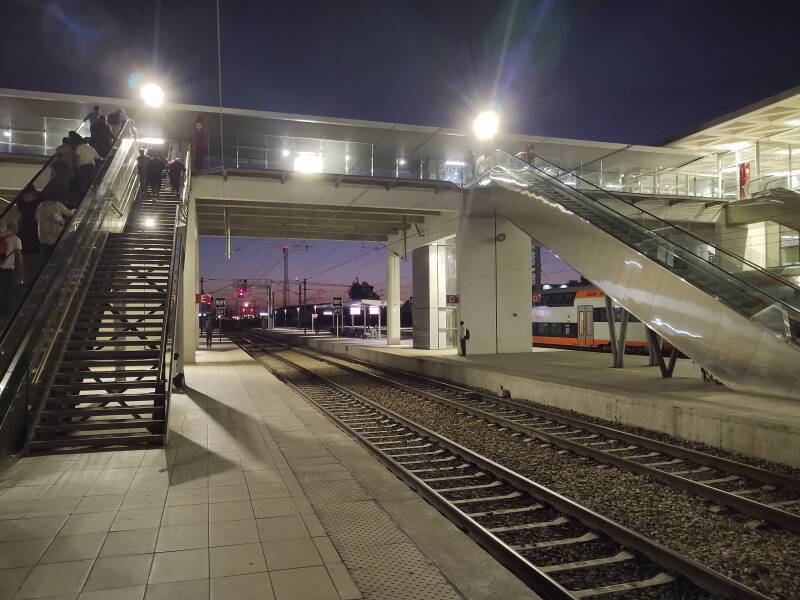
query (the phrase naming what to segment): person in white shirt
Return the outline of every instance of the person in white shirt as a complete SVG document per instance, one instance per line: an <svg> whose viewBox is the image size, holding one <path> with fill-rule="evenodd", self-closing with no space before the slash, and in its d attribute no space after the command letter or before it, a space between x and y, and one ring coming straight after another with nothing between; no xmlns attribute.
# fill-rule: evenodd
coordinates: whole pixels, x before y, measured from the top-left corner
<svg viewBox="0 0 800 600"><path fill-rule="evenodd" d="M96 163L102 161L102 159L95 149L84 142L76 146L74 154L74 160L76 187L77 192L76 194L77 202L79 203L91 183L95 173Z"/></svg>
<svg viewBox="0 0 800 600"><path fill-rule="evenodd" d="M0 235L0 314L5 313L8 307L9 299L12 295L16 287L23 284L22 275L23 264L21 239L17 235L17 225L13 222L9 222L4 234Z"/></svg>
<svg viewBox="0 0 800 600"><path fill-rule="evenodd" d="M85 118L84 116L83 122L90 121L90 126L94 124L99 121L101 114L99 106L95 105L92 112L88 113Z"/></svg>
<svg viewBox="0 0 800 600"><path fill-rule="evenodd" d="M69 209L60 202L55 200L48 199L44 201L37 207L35 215L38 227L38 233L41 247L46 255L50 254L62 231L65 223L68 218L72 217L75 211Z"/></svg>
<svg viewBox="0 0 800 600"><path fill-rule="evenodd" d="M460 345L460 350L459 354L462 356L466 356L466 351L467 341L469 338L469 331L465 326L464 321L460 321L458 329L458 333Z"/></svg>
<svg viewBox="0 0 800 600"><path fill-rule="evenodd" d="M74 149L72 145L68 143L68 138L64 137L62 140L62 144L56 148L55 153L66 166L69 177L72 178L74 174Z"/></svg>

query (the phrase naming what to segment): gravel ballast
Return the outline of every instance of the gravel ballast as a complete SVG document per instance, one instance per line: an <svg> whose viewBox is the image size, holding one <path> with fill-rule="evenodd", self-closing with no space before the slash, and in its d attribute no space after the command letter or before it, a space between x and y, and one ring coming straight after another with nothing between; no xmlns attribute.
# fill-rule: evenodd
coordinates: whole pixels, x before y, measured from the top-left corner
<svg viewBox="0 0 800 600"><path fill-rule="evenodd" d="M380 404L541 484L767 595L777 598L796 598L800 585L800 536L766 526L753 529L747 526L748 518L728 511L712 512L713 505L705 500L669 487L647 477L586 461L551 446L504 431L438 403L366 379L291 351L281 353L290 360L361 394ZM270 367L277 367L275 360L265 356L262 360Z"/></svg>

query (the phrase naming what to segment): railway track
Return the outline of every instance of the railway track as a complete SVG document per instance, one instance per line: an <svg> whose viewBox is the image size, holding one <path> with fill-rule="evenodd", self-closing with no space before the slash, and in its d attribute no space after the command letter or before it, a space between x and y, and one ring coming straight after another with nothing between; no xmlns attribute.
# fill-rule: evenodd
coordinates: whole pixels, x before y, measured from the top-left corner
<svg viewBox="0 0 800 600"><path fill-rule="evenodd" d="M648 476L670 486L704 498L753 518L800 534L800 480L778 473L683 447L673 445L538 408L529 404L499 398L446 382L348 358L292 347L297 352L403 390L449 406L461 412L494 424L499 428L537 439L578 455L628 471ZM275 344L274 340L261 337L269 343Z"/></svg>
<svg viewBox="0 0 800 600"><path fill-rule="evenodd" d="M606 596L616 598L763 598L767 597L615 522L513 472L337 383L310 370L317 358L298 354L295 360L275 353L286 349L252 336L232 336L233 340L340 425L360 441L391 470L545 598L585 598Z"/></svg>

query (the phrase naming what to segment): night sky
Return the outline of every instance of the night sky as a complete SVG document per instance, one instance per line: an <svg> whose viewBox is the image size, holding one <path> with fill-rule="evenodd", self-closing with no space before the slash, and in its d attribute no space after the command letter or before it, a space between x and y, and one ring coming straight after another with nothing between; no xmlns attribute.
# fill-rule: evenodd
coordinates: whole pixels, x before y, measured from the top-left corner
<svg viewBox="0 0 800 600"><path fill-rule="evenodd" d="M728 112L800 84L800 2L670 1L493 1L448 0L264 2L221 0L223 102L225 106L464 128L478 107L493 103L500 109L507 132L656 145ZM129 96L128 75L135 71L147 73L164 83L170 101L214 105L218 103L215 5L214 1L0 0L0 83L2 87L107 96ZM293 248L290 277L309 277L323 291L329 283L349 282L356 275L385 288L384 253L371 244L310 242L311 248ZM234 260L224 260L222 240L203 240L201 269L207 277L283 277L279 243L272 240L234 240ZM552 281L575 276L554 260L544 259ZM403 267L404 296L410 291L410 269Z"/></svg>

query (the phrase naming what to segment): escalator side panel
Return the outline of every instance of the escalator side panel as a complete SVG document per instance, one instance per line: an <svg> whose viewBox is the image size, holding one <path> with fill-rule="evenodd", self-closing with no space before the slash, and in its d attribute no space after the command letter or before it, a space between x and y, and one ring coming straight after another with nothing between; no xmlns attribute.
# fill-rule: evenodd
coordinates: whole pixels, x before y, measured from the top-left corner
<svg viewBox="0 0 800 600"><path fill-rule="evenodd" d="M800 350L729 307L679 276L633 249L588 221L540 194L528 194L515 190L493 186L469 191L470 199L466 206L505 216L538 241L555 252L575 269L592 281L638 318L687 355L709 370L734 390L796 398L800 397Z"/></svg>

